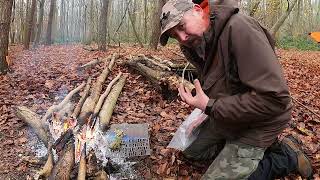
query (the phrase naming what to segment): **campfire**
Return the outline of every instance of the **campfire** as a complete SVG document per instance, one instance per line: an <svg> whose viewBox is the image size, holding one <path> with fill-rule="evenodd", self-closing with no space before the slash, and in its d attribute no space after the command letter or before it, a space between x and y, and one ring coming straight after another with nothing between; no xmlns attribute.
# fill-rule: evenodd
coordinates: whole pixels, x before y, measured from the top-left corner
<svg viewBox="0 0 320 180"><path fill-rule="evenodd" d="M130 157L125 151L129 148L130 144L140 142L140 146L144 146L144 152L137 155L146 155L150 154L149 145L149 141L142 143L141 139L132 139L130 136L130 129L128 125L110 128L109 123L112 113L126 80L127 75L124 75L120 72L108 85L104 93L101 94L105 80L112 69L116 60L119 56L113 55L104 59L105 67L100 76L96 79L95 83L91 83L91 78L74 89L57 105L50 107L41 119L38 115L27 108L21 106L16 109L17 115L27 123L34 131L47 148L47 161L41 170L37 174L40 179L68 179L77 177L77 179L85 179L89 177L103 179L108 179L107 169L110 169L110 157ZM81 94L80 99L75 103L72 97L76 94ZM144 126L144 131L148 131L147 126ZM144 138L148 139L148 135L144 134ZM65 108L71 105L72 108ZM56 161L54 157L58 157Z"/></svg>

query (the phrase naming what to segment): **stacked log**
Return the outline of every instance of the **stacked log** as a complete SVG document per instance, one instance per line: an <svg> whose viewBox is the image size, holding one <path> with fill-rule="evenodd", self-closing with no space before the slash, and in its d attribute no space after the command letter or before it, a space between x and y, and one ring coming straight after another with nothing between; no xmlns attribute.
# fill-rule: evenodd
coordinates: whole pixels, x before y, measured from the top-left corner
<svg viewBox="0 0 320 180"><path fill-rule="evenodd" d="M49 108L46 114L42 118L38 115L26 107L20 106L16 108L16 114L32 128L38 137L46 146L48 150L47 161L41 170L38 172L39 178L48 179L70 179L71 172L75 169L76 150L75 141L77 137L76 134L81 132L84 127L88 128L89 123L92 123L94 118L98 117L99 113L104 114L107 112L109 119L111 116L115 105L125 83L126 75L124 75L120 72L110 83L103 94L101 94L104 84L115 63L117 55L113 55L108 64L106 63L103 71L92 85L90 77L85 84L84 82L68 94L62 102ZM77 124L74 126L70 126L68 130L63 133L56 141L54 141L47 124L51 124L49 118L53 118L52 113L61 111L74 95L79 93L83 89L82 96L68 119L76 119ZM86 161L87 156L86 153L85 145L81 152L78 171L78 180L86 179L87 164ZM101 168L95 179L108 179L106 174ZM55 149L58 156L57 162L54 162L52 151L52 149ZM100 125L106 130L107 130L107 125ZM102 118L104 123L105 120Z"/></svg>

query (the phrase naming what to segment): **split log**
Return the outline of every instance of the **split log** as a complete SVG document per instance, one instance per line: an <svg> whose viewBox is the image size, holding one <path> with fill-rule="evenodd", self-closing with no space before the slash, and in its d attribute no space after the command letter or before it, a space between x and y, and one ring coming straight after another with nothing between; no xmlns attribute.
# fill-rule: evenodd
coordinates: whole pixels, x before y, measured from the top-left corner
<svg viewBox="0 0 320 180"><path fill-rule="evenodd" d="M94 87L91 88L91 92L90 96L86 99L81 110L78 120L78 123L80 127L84 124L85 124L89 116L93 113L96 103L98 102L103 85L108 75L112 69L114 65L116 56L114 54L109 64L103 71L97 79L95 84Z"/></svg>
<svg viewBox="0 0 320 180"><path fill-rule="evenodd" d="M86 178L86 143L85 143L81 153L79 165L78 172L77 180L85 180Z"/></svg>
<svg viewBox="0 0 320 180"><path fill-rule="evenodd" d="M177 98L178 90L177 90L182 81L186 88L187 88L191 91L194 87L194 86L191 82L184 80L183 82L181 77L173 73L156 70L152 69L141 63L133 60L134 61L128 61L126 64L137 71L148 79L154 84L156 84L161 91L164 98L167 99L174 99L176 96Z"/></svg>
<svg viewBox="0 0 320 180"><path fill-rule="evenodd" d="M111 60L113 57L113 55L110 55L105 58L101 58L103 59L100 58L97 58L79 67L81 69L89 68L90 67L103 62L107 62ZM116 55L115 59L121 58L120 57L120 55Z"/></svg>
<svg viewBox="0 0 320 180"><path fill-rule="evenodd" d="M54 164L53 154L52 151L52 147L51 143L49 143L48 150L48 158L43 168L39 173L39 178L42 178L47 179L50 175L52 171Z"/></svg>
<svg viewBox="0 0 320 180"><path fill-rule="evenodd" d="M46 122L48 118L50 118L53 113L60 110L69 102L73 95L79 92L85 85L85 83L82 83L82 84L70 92L69 93L63 100L63 101L58 104L59 105L54 105L49 108L44 116L43 115L42 122Z"/></svg>
<svg viewBox="0 0 320 180"><path fill-rule="evenodd" d="M16 108L16 112L17 116L27 123L33 130L41 141L43 142L46 147L48 147L49 137L49 132L47 127L37 114L33 112L29 109L23 106L19 106L17 107Z"/></svg>
<svg viewBox="0 0 320 180"><path fill-rule="evenodd" d="M103 103L105 99L108 95L110 92L112 87L120 78L122 74L121 72L120 72L115 79L112 80L107 87L105 91L100 97L98 102L96 106L93 114L95 115L99 113L99 109L100 110Z"/></svg>
<svg viewBox="0 0 320 180"><path fill-rule="evenodd" d="M88 97L91 84L91 78L89 78L86 84L86 86L80 99L78 103L77 104L76 108L75 108L71 117L75 119L77 118L80 113L82 107L87 97Z"/></svg>
<svg viewBox="0 0 320 180"><path fill-rule="evenodd" d="M70 179L70 175L73 167L74 166L75 156L75 152L74 137L72 137L68 142L66 145L66 147L63 151L59 157L58 161L54 167L50 176L49 175L49 180L60 179Z"/></svg>
<svg viewBox="0 0 320 180"><path fill-rule="evenodd" d="M106 130L108 126L114 109L118 98L124 86L127 76L128 75L123 75L119 80L114 86L106 99L100 111L99 115L100 123L100 127L102 130Z"/></svg>

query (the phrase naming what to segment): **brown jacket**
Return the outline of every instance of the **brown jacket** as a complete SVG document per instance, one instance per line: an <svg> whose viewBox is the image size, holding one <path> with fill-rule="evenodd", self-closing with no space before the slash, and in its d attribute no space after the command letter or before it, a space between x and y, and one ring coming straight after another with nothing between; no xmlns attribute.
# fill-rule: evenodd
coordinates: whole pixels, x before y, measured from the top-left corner
<svg viewBox="0 0 320 180"><path fill-rule="evenodd" d="M222 139L233 140L237 140L243 143L255 146L263 147L267 147L271 145L286 126L291 116L291 98L281 68L274 51L274 41L266 30L256 21L251 17L238 13L239 9L233 6L227 5L215 5L210 7L211 29L204 34L206 41L205 60L201 59L194 50L181 46L182 51L190 62L197 68L203 89L210 99L217 99L213 106L209 115L211 123L213 127L213 135Z"/></svg>

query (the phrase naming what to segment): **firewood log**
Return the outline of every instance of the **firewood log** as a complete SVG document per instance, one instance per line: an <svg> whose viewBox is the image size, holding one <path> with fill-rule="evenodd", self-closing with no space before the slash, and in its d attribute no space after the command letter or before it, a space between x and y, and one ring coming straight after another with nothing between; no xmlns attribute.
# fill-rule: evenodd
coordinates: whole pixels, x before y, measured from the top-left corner
<svg viewBox="0 0 320 180"><path fill-rule="evenodd" d="M101 91L102 91L102 87L108 75L114 66L115 60L116 55L113 55L112 59L109 64L103 71L97 79L95 83L94 87L91 88L91 92L90 95L85 101L83 105L79 116L78 121L79 126L81 126L86 123L87 120L89 116L93 113L95 106L99 99Z"/></svg>
<svg viewBox="0 0 320 180"><path fill-rule="evenodd" d="M16 113L19 118L20 118L30 126L38 137L44 144L47 148L49 139L48 137L50 137L49 131L46 125L42 122L40 118L37 114L33 112L29 109L23 106L20 106L16 107Z"/></svg>
<svg viewBox="0 0 320 180"><path fill-rule="evenodd" d="M102 130L106 130L108 126L114 109L118 98L124 86L127 76L128 75L123 75L119 80L114 86L106 99L100 111L99 115L100 123L100 127Z"/></svg>
<svg viewBox="0 0 320 180"><path fill-rule="evenodd" d="M44 166L40 172L39 173L39 178L42 178L47 179L50 175L53 168L54 162L52 150L52 146L50 142L48 148L48 158Z"/></svg>
<svg viewBox="0 0 320 180"><path fill-rule="evenodd" d="M85 180L86 178L86 144L84 144L84 148L83 148L81 153L79 165L78 172L77 180Z"/></svg>
<svg viewBox="0 0 320 180"><path fill-rule="evenodd" d="M72 117L76 119L78 116L85 101L89 94L90 87L91 85L91 78L89 78L86 84L86 86L80 99L75 108L73 112Z"/></svg>
<svg viewBox="0 0 320 180"><path fill-rule="evenodd" d="M120 78L122 74L121 71L117 76L117 77L112 80L107 87L104 93L101 95L97 104L94 111L94 114L98 114L105 99L108 95L110 92L112 87Z"/></svg>
<svg viewBox="0 0 320 180"><path fill-rule="evenodd" d="M63 151L59 157L58 161L54 166L51 175L49 176L49 180L61 179L65 180L70 179L70 175L73 167L74 166L75 156L75 150L74 139L72 136Z"/></svg>

